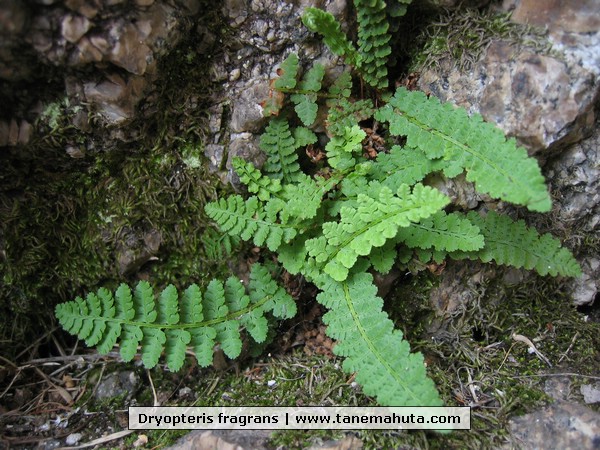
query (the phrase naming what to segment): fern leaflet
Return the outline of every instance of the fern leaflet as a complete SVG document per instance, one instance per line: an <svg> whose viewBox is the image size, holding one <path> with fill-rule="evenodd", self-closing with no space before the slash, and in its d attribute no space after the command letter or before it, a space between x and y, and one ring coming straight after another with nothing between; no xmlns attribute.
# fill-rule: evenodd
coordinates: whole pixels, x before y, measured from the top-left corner
<svg viewBox="0 0 600 450"><path fill-rule="evenodd" d="M319 64L315 64L307 73L303 79L299 84L297 93L290 96L291 101L295 104L295 110L298 116L304 125L309 126L313 124L317 116L318 107L317 102L317 94L321 88L321 82L325 73L325 69L323 65Z"/></svg>
<svg viewBox="0 0 600 450"><path fill-rule="evenodd" d="M474 212L469 212L466 218L480 229L485 241L485 247L475 252L456 252L449 255L459 260L464 258L479 259L484 262L489 262L493 260L498 264L536 270L541 275L560 275L573 277L581 275L581 267L570 252L566 249L561 247L560 241L549 234L540 235L535 229L527 227L522 220L514 222L508 217L491 211L484 217Z"/></svg>
<svg viewBox="0 0 600 450"><path fill-rule="evenodd" d="M408 185L402 185L395 194L387 187L381 188L376 198L363 194L358 194L356 207L342 207L340 213L340 222L327 222L322 225L323 235L305 242L309 255L315 258L317 263L324 263L324 271L336 281L342 281L347 278L349 271L355 264L359 256L368 256L373 247L382 247L387 240L395 237L399 228L408 226L437 212L448 203L449 199L435 189L418 184L411 191Z"/></svg>
<svg viewBox="0 0 600 450"><path fill-rule="evenodd" d="M280 207L270 207L269 203L265 206L254 196L245 201L238 195L232 195L226 199L222 198L205 206L205 210L208 216L216 222L223 231L233 236L237 236L246 241L252 239L255 245L261 246L265 243L270 250L274 251L284 242L289 242L297 233L296 228L277 223L277 217Z"/></svg>
<svg viewBox="0 0 600 450"><path fill-rule="evenodd" d="M352 273L344 283L338 283L328 279L317 284L323 290L317 297L318 301L329 309L322 319L328 325L327 334L338 342L334 348L335 354L345 357L342 368L347 372L356 372L356 379L361 385L365 394L376 396L379 405L396 406L441 406L442 402L432 381L427 377L423 358L420 353L412 353L400 330L394 330L394 324L382 310L383 300L376 295L377 289L372 281L372 276L367 273Z"/></svg>
<svg viewBox="0 0 600 450"><path fill-rule="evenodd" d="M218 342L228 357L235 358L240 354L242 344L239 327L246 326L251 336L258 342L265 341L267 330L267 322L264 313L269 312L281 319L293 317L297 311L294 301L271 277L267 269L255 263L251 270L248 292L238 279L231 277L224 283L214 280L207 287L204 298L198 286L192 285L180 296L175 287L171 285L161 292L157 303L152 289L147 282L141 281L135 289L142 302L134 303L129 286L122 283L115 294L121 304L126 307L120 312L113 308L112 297L105 288L101 288L102 294L89 293L84 301L81 297L56 306L56 316L64 329L84 340L88 346L97 345L100 352L106 353L120 341L122 359L129 362L136 354L138 345L141 345L142 361L147 368L155 367L164 349L169 370L177 371L182 367L188 345L192 346L201 367L212 363L213 346ZM150 303L158 305L159 315L146 314ZM135 318L124 312L134 309Z"/></svg>
<svg viewBox="0 0 600 450"><path fill-rule="evenodd" d="M291 182L295 181L301 172L297 159L296 149L298 148L290 130L287 120L280 118L272 119L265 131L261 136L260 143L260 147L267 155L267 160L263 168L266 174L272 178L278 178L285 182Z"/></svg>
<svg viewBox="0 0 600 450"><path fill-rule="evenodd" d="M305 9L302 18L304 25L311 31L322 35L325 43L333 53L344 57L347 63L353 66L358 66L358 54L352 44L341 30L340 24L337 21L334 16L326 12L316 8L309 7Z"/></svg>
<svg viewBox="0 0 600 450"><path fill-rule="evenodd" d="M376 120L389 122L391 133L395 135L407 135L407 145L421 149L429 159L442 158L448 162L443 171L449 177L454 177L466 169L467 180L475 182L477 190L510 202L527 206L530 210L543 212L550 210L551 202L538 164L523 148L517 147L514 140L506 140L503 133L491 124L485 123L479 115L468 117L464 109L455 108L449 103L442 104L435 98L428 99L424 93L399 88L388 104L375 113Z"/></svg>

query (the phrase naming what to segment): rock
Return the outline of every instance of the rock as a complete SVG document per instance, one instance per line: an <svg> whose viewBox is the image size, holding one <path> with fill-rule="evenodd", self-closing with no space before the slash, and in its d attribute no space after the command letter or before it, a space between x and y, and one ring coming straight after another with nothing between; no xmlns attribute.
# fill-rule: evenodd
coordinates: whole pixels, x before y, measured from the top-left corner
<svg viewBox="0 0 600 450"><path fill-rule="evenodd" d="M125 237L120 242L117 252L117 261L119 273L124 276L138 270L141 266L155 257L160 247L162 240L162 236L158 230L152 230L143 233L131 230L124 230Z"/></svg>
<svg viewBox="0 0 600 450"><path fill-rule="evenodd" d="M0 147L8 146L9 128L9 123L5 121L1 120L0 121Z"/></svg>
<svg viewBox="0 0 600 450"><path fill-rule="evenodd" d="M65 440L65 444L68 446L73 446L77 444L81 439L83 437L82 433L73 433L69 435L68 435L66 439Z"/></svg>
<svg viewBox="0 0 600 450"><path fill-rule="evenodd" d="M467 74L454 67L448 73L426 70L421 75L419 87L434 94L442 99L464 106L472 112L480 112L486 120L496 123L509 135L514 137L532 153L559 148L580 140L591 133L594 120L594 105L600 90L599 78L600 74L600 31L588 32L588 25L574 26L568 21L557 18L580 17L582 23L587 23L585 17L589 8L589 2L582 0L574 3L556 2L546 2L540 14L556 19L543 25L548 27L550 39L558 53L540 54L517 43L504 40L494 40L482 57ZM513 20L518 10L517 20L529 23L537 16L537 2L523 0L515 2Z"/></svg>
<svg viewBox="0 0 600 450"><path fill-rule="evenodd" d="M108 54L107 59L116 65L123 68L129 72L134 74L141 75L145 73L149 63L153 60L152 52L150 48L146 43L137 26L131 23L126 23L120 22L111 28L109 34L109 39L115 43Z"/></svg>
<svg viewBox="0 0 600 450"><path fill-rule="evenodd" d="M65 0L65 6L71 10L76 12L89 19L93 19L97 15L99 10L97 4L92 0Z"/></svg>
<svg viewBox="0 0 600 450"><path fill-rule="evenodd" d="M209 144L205 146L204 154L209 160L209 170L212 174L217 171L221 168L223 160L224 154L224 146L217 144Z"/></svg>
<svg viewBox="0 0 600 450"><path fill-rule="evenodd" d="M233 102L233 108L230 126L231 131L236 133L247 132L259 132L268 119L263 116L263 109L260 104L263 101L269 96L269 87L268 82L260 82L248 85Z"/></svg>
<svg viewBox="0 0 600 450"><path fill-rule="evenodd" d="M63 17L61 28L61 34L67 41L71 43L75 43L79 41L87 32L91 27L91 23L86 17L69 14Z"/></svg>
<svg viewBox="0 0 600 450"><path fill-rule="evenodd" d="M106 399L125 394L132 396L138 385L140 380L138 375L132 371L123 371L118 373L113 373L102 379L99 383L94 395L97 400Z"/></svg>
<svg viewBox="0 0 600 450"><path fill-rule="evenodd" d="M94 82L90 82L84 83L83 88L86 100L95 105L98 110L97 112L111 125L118 125L129 119L132 119L135 113L135 106L140 99L141 94L145 85L144 79L140 77L130 76L127 80L116 74L108 74L106 79L98 83Z"/></svg>
<svg viewBox="0 0 600 450"><path fill-rule="evenodd" d="M544 392L548 395L555 400L567 400L570 393L571 387L571 381L569 377L563 376L565 377L556 376L558 377L550 377L545 381L544 386Z"/></svg>
<svg viewBox="0 0 600 450"><path fill-rule="evenodd" d="M600 223L600 122L597 122L595 131L592 136L571 147L549 164L547 170L547 178L550 183L550 189L557 204L556 208L557 222L569 230L568 235L572 247L580 251L579 258L584 272L582 277L574 279L570 286L571 293L575 304L580 305L591 303L595 298L600 287L600 261L598 257L586 242L587 239L598 239L597 230Z"/></svg>
<svg viewBox="0 0 600 450"><path fill-rule="evenodd" d="M270 447L267 444L271 432L266 430L228 431L222 430L217 430L213 431L194 431L183 437L174 445L166 450L265 450Z"/></svg>
<svg viewBox="0 0 600 450"><path fill-rule="evenodd" d="M585 403L588 404L596 403L600 403L600 384L593 385L587 384L580 387L581 394L583 395Z"/></svg>
<svg viewBox="0 0 600 450"><path fill-rule="evenodd" d="M0 121L0 147L5 146L14 146L27 144L33 132L33 127L27 120L21 120L19 123L16 119L12 119L8 122L4 121Z"/></svg>
<svg viewBox="0 0 600 450"><path fill-rule="evenodd" d="M247 4L246 0L225 0L224 5L222 9L224 16L228 17L230 21L230 25L235 28L240 26L248 17Z"/></svg>
<svg viewBox="0 0 600 450"><path fill-rule="evenodd" d="M306 450L357 450L363 448L363 442L355 436L349 435L340 440L324 442L322 445L315 445L311 446Z"/></svg>
<svg viewBox="0 0 600 450"><path fill-rule="evenodd" d="M565 450L594 449L600 445L600 414L582 405L564 402L557 402L538 411L510 420L510 429L514 443L518 448L525 449L559 448Z"/></svg>

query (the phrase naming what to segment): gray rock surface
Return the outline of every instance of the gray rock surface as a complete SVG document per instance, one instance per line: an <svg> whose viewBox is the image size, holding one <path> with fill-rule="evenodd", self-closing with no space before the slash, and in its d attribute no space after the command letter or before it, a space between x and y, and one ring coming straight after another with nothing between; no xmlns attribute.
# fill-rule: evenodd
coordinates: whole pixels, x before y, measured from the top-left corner
<svg viewBox="0 0 600 450"><path fill-rule="evenodd" d="M593 249L600 239L599 227L600 219L600 124L599 121L592 136L569 148L548 165L547 176L556 203L555 208L558 221L557 228L568 230L567 237L573 247L581 250L580 260L583 270L583 276L574 280L571 288L574 301L577 305L587 304L593 302L600 288L600 260L597 254Z"/></svg>
<svg viewBox="0 0 600 450"><path fill-rule="evenodd" d="M142 0L131 4L106 0L68 0L64 2L48 2L30 9L24 2L9 0L0 3L0 79L6 83L0 97L11 95L10 83L35 83L37 78L43 78L45 72L64 74L69 104L81 110L72 124L83 131L89 130L88 115L97 114L102 124L122 126L134 117L136 107L155 79L158 60L175 47L192 22L188 19L198 11L199 0L155 1ZM28 126L34 111L18 111L19 116L6 119L11 110L7 108L0 126L0 145L13 146L26 143L32 134ZM19 124L17 132L13 123Z"/></svg>
<svg viewBox="0 0 600 450"><path fill-rule="evenodd" d="M541 410L511 420L510 426L513 444L518 448L526 450L555 448L553 449L569 450L596 449L600 447L600 415L585 406L566 402L557 402Z"/></svg>
<svg viewBox="0 0 600 450"><path fill-rule="evenodd" d="M583 0L571 2L545 2L543 13L538 7L539 2L527 0L505 1L504 9L513 9L512 20L527 24L547 26L549 31L548 38L553 45L553 50L548 54L539 54L519 43L500 40L494 41L487 49L479 62L466 74L454 66L448 73L441 70L427 70L420 75L419 86L441 98L465 107L472 112L480 112L485 119L496 123L509 135L514 137L532 153L544 152L558 148L580 140L591 133L595 117L594 108L600 87L598 80L600 73L600 26L594 29L589 11L593 2Z"/></svg>
<svg viewBox="0 0 600 450"><path fill-rule="evenodd" d="M96 399L103 399L110 398L124 394L133 395L134 390L137 388L140 380L136 373L132 371L124 371L116 373L112 373L100 381L94 395Z"/></svg>

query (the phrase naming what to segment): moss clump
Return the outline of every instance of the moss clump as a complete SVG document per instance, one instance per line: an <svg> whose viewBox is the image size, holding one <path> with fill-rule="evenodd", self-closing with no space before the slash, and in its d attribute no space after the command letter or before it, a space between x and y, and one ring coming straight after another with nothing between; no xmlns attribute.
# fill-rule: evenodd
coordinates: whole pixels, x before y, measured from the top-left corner
<svg viewBox="0 0 600 450"><path fill-rule="evenodd" d="M510 13L500 13L489 10L482 11L471 8L459 8L450 12L444 12L433 19L417 36L415 40L410 71L421 71L438 67L443 61L457 68L461 71L469 71L494 40L504 39L532 49L538 52L549 53L551 45L545 36L546 32L535 27L518 24L510 21Z"/></svg>
<svg viewBox="0 0 600 450"><path fill-rule="evenodd" d="M36 126L36 133L28 146L0 154L0 283L0 311L5 319L0 327L0 340L12 343L3 347L8 351L4 356L12 360L29 344L22 338L33 330L48 329L55 304L103 285L110 287L139 276L150 277L156 285L201 283L207 272L223 266L223 260L215 261L207 257L202 236L208 225L204 213L204 204L215 195L217 183L204 169L202 144L207 122L206 111L212 95L205 57L194 52L203 36L192 33L161 62L156 91L150 95L156 102L139 104L138 117L127 127L119 130L119 138L111 137L113 132L105 127L97 127L86 133L72 126L72 117L81 111L59 95L48 105ZM218 27L208 8L203 21Z"/></svg>
<svg viewBox="0 0 600 450"><path fill-rule="evenodd" d="M436 278L427 272L400 282L387 301L391 316L408 335L414 349L424 353L430 375L436 383L447 405L474 406L471 432L459 432L446 436L431 435L422 432L408 433L397 436L394 442L421 448L425 438L429 448L496 448L503 445L508 434L508 422L511 417L523 414L552 401L545 391L545 381L552 376L565 373L574 387L587 380L586 375L595 376L600 358L600 322L589 320L573 306L568 297L564 280L528 275L519 285L507 286L500 276L471 288L472 300L461 305L448 317L436 317L429 305L430 288L436 285ZM528 337L551 363L552 367L528 351L528 346L511 338L514 333Z"/></svg>

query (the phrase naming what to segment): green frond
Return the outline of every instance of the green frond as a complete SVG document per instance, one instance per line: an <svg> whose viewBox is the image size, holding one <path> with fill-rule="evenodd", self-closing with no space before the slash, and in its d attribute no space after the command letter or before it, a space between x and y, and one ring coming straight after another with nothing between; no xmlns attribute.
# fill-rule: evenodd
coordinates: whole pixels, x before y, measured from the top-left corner
<svg viewBox="0 0 600 450"><path fill-rule="evenodd" d="M303 23L310 31L321 34L325 43L333 53L344 57L346 62L352 66L358 66L358 54L355 48L342 31L340 25L333 15L322 10L310 7L305 9L302 18Z"/></svg>
<svg viewBox="0 0 600 450"><path fill-rule="evenodd" d="M295 104L295 110L302 123L306 126L311 126L316 119L318 110L317 99L317 95L321 88L321 83L325 73L325 69L323 65L317 63L308 71L298 85L298 89L290 97L291 101Z"/></svg>
<svg viewBox="0 0 600 450"><path fill-rule="evenodd" d="M293 129L293 135L295 142L295 147L300 148L308 146L308 145L316 143L318 139L315 133L311 130L305 127L297 127Z"/></svg>
<svg viewBox="0 0 600 450"><path fill-rule="evenodd" d="M348 169L356 165L357 161L353 154L356 153L362 153L362 147L361 142L366 137L366 133L356 124L352 128L345 128L343 135L337 136L333 136L325 148L329 165L335 169L342 170Z"/></svg>
<svg viewBox="0 0 600 450"><path fill-rule="evenodd" d="M353 102L345 98L341 99L334 99L329 102L329 109L326 123L327 131L330 136L339 136L343 135L346 128L351 128L357 125L361 121L366 120L372 117L375 110L373 103L370 99L364 99Z"/></svg>
<svg viewBox="0 0 600 450"><path fill-rule="evenodd" d="M447 214L442 211L440 211L430 217L407 227L399 230L397 237L398 241L405 243L408 247L426 249L433 248L440 250L451 252L460 250L463 251L476 251L484 248L484 237L480 232L479 228L469 220L463 216L456 213Z"/></svg>
<svg viewBox="0 0 600 450"><path fill-rule="evenodd" d="M252 337L256 337L258 342L264 341L267 331L267 321L263 314L269 312L278 318L289 318L296 314L296 306L292 298L274 281L266 268L256 264L252 267L248 289L237 279L231 276L224 284L217 280L211 280L203 296L197 285L191 286L180 296L175 287L169 286L159 294L158 302L152 297L152 303L158 303L158 315L147 314L149 299L143 298L144 302L134 303L135 319L123 314L115 314L115 310L111 308L107 291L101 287L102 295L89 293L84 301L80 296L73 301L56 306L56 316L65 330L85 340L89 346L97 345L99 351L107 353L119 342L121 349L121 355L125 361L130 361L137 353L139 345L142 361L147 368L155 367L164 351L168 368L175 371L182 367L188 346L192 347L200 365L205 366L211 364L214 345L218 343L229 358L239 357L242 345L239 328L246 327ZM153 291L147 282L141 281L136 287L134 295L147 296ZM132 292L127 285L123 284L118 288L119 296L125 296L126 291Z"/></svg>
<svg viewBox="0 0 600 450"><path fill-rule="evenodd" d="M334 80L333 84L329 87L328 92L331 96L339 98L349 98L351 94L352 88L352 77L350 71L345 71L339 76Z"/></svg>
<svg viewBox="0 0 600 450"><path fill-rule="evenodd" d="M226 198L222 198L217 201L209 203L204 207L209 218L213 219L222 231L233 236L238 236L245 241L252 240L255 245L260 246L266 244L269 249L274 251L284 242L289 242L297 233L296 228L278 223L277 214L283 205L279 205L275 208L269 208L270 202L264 205L254 196L245 201L238 195L232 195Z"/></svg>
<svg viewBox="0 0 600 450"><path fill-rule="evenodd" d="M306 126L311 126L316 119L318 110L317 99L317 93L310 93L306 94L302 93L303 94L294 94L290 96L291 101L295 104L295 109L296 113L302 122Z"/></svg>
<svg viewBox="0 0 600 450"><path fill-rule="evenodd" d="M207 259L210 261L221 261L229 256L233 254L234 250L240 245L241 239L237 236L232 236L218 232L212 228L207 228L202 234L201 239Z"/></svg>
<svg viewBox="0 0 600 450"><path fill-rule="evenodd" d="M260 148L267 154L267 160L262 170L270 177L280 179L284 182L294 182L301 172L296 151L298 147L291 132L287 120L280 118L273 118L260 138Z"/></svg>
<svg viewBox="0 0 600 450"><path fill-rule="evenodd" d="M239 177L241 182L247 186L249 192L257 195L260 200L265 201L269 200L271 196L280 192L282 188L280 179L270 178L265 176L249 162L239 157L235 157L232 162L232 166Z"/></svg>
<svg viewBox="0 0 600 450"><path fill-rule="evenodd" d="M391 48L389 44L391 36L388 32L389 25L386 8L386 2L383 0L354 0L354 4L356 8L359 28L358 33L359 70L365 81L372 86L376 88L384 88L388 86L387 73L387 63L388 57L391 53Z"/></svg>
<svg viewBox="0 0 600 450"><path fill-rule="evenodd" d="M387 13L389 17L397 18L406 15L408 5L413 2L411 0L387 0Z"/></svg>
<svg viewBox="0 0 600 450"><path fill-rule="evenodd" d="M369 179L378 181L393 190L403 184L407 184L411 185L424 180L427 175L433 172L440 171L444 168L445 162L441 159L431 159L426 156L424 152L417 148L401 147L395 144L388 153L379 153L368 175Z"/></svg>
<svg viewBox="0 0 600 450"><path fill-rule="evenodd" d="M524 149L516 146L515 140L507 140L501 130L491 124L485 123L479 115L469 117L464 109L456 108L449 103L441 104L437 98L427 98L424 93L399 88L390 102L374 114L377 120L389 122L391 134L399 136L407 136L407 145L422 150L429 159L443 159L447 163L443 172L449 177L454 177L466 169L467 180L475 182L476 190L513 203L527 206L530 210L542 212L551 210L551 202L541 171L535 159L529 157Z"/></svg>
<svg viewBox="0 0 600 450"><path fill-rule="evenodd" d="M521 220L515 222L509 217L491 211L484 217L474 212L468 212L467 219L480 229L485 241L485 245L481 250L463 253L462 252L450 253L452 257L458 259L468 258L473 259L479 259L484 262L494 261L498 264L528 269L533 269L541 275L559 275L575 277L581 275L581 267L570 252L566 249L561 247L560 241L549 234L540 235L535 229L527 227L525 223Z"/></svg>
<svg viewBox="0 0 600 450"><path fill-rule="evenodd" d="M386 187L382 187L376 198L369 196L373 193L357 195L357 207L342 207L340 211L340 222L327 222L322 225L323 236L305 242L309 255L315 258L316 262L324 264L324 272L337 281L343 281L360 256L368 256L373 247L380 247L397 235L399 228L406 227L428 217L437 212L449 202L448 198L435 189L418 184L411 190L408 185L402 185L395 193Z"/></svg>
<svg viewBox="0 0 600 450"><path fill-rule="evenodd" d="M322 197L334 187L339 180L334 177L326 179L321 177L314 179L306 175L299 178L298 182L294 184L286 184L282 196L284 201L280 213L281 222L285 224L301 222L306 219L311 219L315 217L322 203Z"/></svg>
<svg viewBox="0 0 600 450"><path fill-rule="evenodd" d="M278 78L274 82L273 87L277 89L292 89L296 87L296 79L298 71L299 62L298 57L295 53L290 53L286 59L282 63L278 71Z"/></svg>
<svg viewBox="0 0 600 450"><path fill-rule="evenodd" d="M352 273L344 283L338 283L331 280L318 284L323 291L317 297L318 301L330 310L322 317L327 326L327 334L337 342L333 352L344 357L343 368L348 373L356 372L356 380L362 387L365 394L375 396L380 405L389 406L441 406L442 402L432 381L427 376L423 358L420 353L410 353L410 346L403 338L401 331L395 330L392 322L382 310L383 300L376 295L377 289L372 281L372 276L367 273Z"/></svg>

